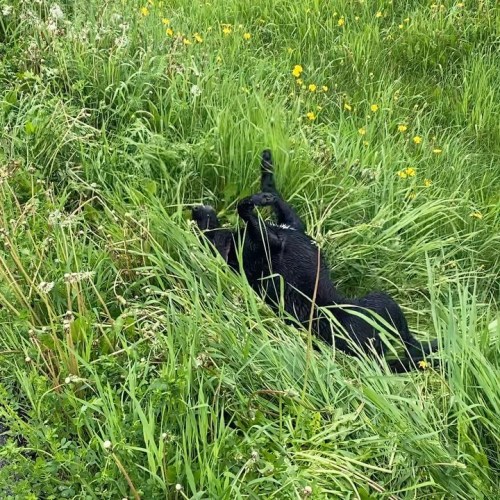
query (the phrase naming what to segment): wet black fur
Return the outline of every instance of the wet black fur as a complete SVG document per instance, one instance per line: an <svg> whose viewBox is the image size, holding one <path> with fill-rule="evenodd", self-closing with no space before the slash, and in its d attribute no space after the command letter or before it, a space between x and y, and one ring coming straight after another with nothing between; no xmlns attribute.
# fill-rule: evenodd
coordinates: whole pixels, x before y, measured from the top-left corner
<svg viewBox="0 0 500 500"><path fill-rule="evenodd" d="M416 363L437 347L434 341L425 346L410 333L405 316L397 303L388 295L382 292L373 292L363 297L350 299L342 296L331 281L329 269L314 241L305 232L305 226L291 206L282 199L275 187L271 153L267 149L262 156L261 192L240 201L237 208L239 215L246 223L245 227L234 232L228 229L221 229L215 212L211 206L193 207L193 218L209 240L233 269L238 271L237 247L241 244L243 268L250 285L263 296L267 303L276 309L281 302L286 312L307 328L312 319L312 330L326 342L351 355L355 355L361 350L382 355L386 348L377 326L398 336L405 346L408 356L390 363L391 369L397 372L406 371L415 367ZM264 222L254 210L260 206L270 206L276 215L277 223ZM314 300L314 309L311 315Z"/></svg>

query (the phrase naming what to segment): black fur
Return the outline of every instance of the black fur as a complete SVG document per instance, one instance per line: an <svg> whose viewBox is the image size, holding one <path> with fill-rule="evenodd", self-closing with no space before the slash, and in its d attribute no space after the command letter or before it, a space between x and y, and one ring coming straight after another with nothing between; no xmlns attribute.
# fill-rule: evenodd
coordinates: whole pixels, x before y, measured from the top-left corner
<svg viewBox="0 0 500 500"><path fill-rule="evenodd" d="M360 349L366 352L382 355L386 349L378 329L393 331L405 345L408 355L391 363L391 369L397 372L406 371L415 367L416 363L437 347L435 342L425 345L418 341L409 331L405 317L398 304L386 293L374 292L360 298L350 299L342 296L331 281L329 269L314 241L305 234L303 223L292 207L282 199L275 187L271 153L267 149L262 156L261 192L241 200L237 207L239 215L246 223L246 227L235 232L220 228L214 209L207 206L193 208L193 217L206 236L233 269L238 270L236 246L242 244L243 269L251 286L262 295L268 304L275 308L281 303L286 312L307 328L312 319L311 329L326 342L351 355L356 355ZM271 206L276 216L277 224L265 222L255 213L255 207Z"/></svg>

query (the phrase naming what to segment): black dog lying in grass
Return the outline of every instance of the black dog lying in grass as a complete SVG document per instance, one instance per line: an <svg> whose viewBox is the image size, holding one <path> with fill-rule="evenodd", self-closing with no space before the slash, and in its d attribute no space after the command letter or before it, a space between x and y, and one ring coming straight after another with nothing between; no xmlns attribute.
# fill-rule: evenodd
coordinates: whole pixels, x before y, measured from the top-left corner
<svg viewBox="0 0 500 500"><path fill-rule="evenodd" d="M284 310L306 328L310 325L313 331L326 342L351 355L364 351L373 354L384 355L385 347L379 330L393 332L404 344L408 354L405 358L390 362L392 371L401 372L411 369L437 346L435 341L425 345L420 342L410 333L405 316L396 302L384 292L374 292L360 298L350 299L342 296L331 281L329 270L316 244L304 231L304 224L292 208L280 196L275 187L271 154L267 149L262 156L261 192L240 201L237 208L239 215L246 223L246 227L235 232L221 228L213 207L199 206L193 208L192 215L198 226L234 271L239 271L238 249L241 249L243 269L250 284L275 309L282 302ZM276 215L277 223L263 222L254 211L255 207L270 206Z"/></svg>

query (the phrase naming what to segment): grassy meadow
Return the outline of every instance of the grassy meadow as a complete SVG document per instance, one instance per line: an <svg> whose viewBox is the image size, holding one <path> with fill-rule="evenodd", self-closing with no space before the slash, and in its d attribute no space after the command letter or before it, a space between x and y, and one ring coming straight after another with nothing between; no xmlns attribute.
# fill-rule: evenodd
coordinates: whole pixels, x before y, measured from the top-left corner
<svg viewBox="0 0 500 500"><path fill-rule="evenodd" d="M500 55L500 11L495 0L438 1L408 0L209 0L129 0L45 1L0 0L0 435L0 498L30 499L171 499L494 498L500 487ZM356 296L379 288L396 297L419 339L439 338L438 367L396 376L374 360L351 358L324 346L311 351L307 332L288 326L259 299L242 277L229 272L221 258L214 259L188 219L193 203L212 203L229 226L237 225L236 201L259 189L259 154L266 146L274 151L279 190L297 209L331 265L332 275L345 295Z"/></svg>

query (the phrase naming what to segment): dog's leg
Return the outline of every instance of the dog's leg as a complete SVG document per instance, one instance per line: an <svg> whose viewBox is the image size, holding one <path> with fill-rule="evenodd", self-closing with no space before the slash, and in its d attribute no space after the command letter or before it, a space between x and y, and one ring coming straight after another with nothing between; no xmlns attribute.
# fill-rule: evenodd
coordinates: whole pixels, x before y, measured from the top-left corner
<svg viewBox="0 0 500 500"><path fill-rule="evenodd" d="M239 216L246 222L248 230L252 243L257 244L266 243L272 248L280 248L282 244L282 241L272 228L263 221L259 219L254 210L255 206L259 204L260 200L259 195L254 195L243 199L238 204L237 208ZM270 193L262 193L267 196L275 196Z"/></svg>
<svg viewBox="0 0 500 500"><path fill-rule="evenodd" d="M261 191L264 193L271 193L275 195L271 202L261 203L260 206L271 206L276 214L278 224L288 226L291 228L304 232L305 228L304 224L291 206L282 199L276 187L274 177L274 168L271 150L264 150L262 154L261 167Z"/></svg>

